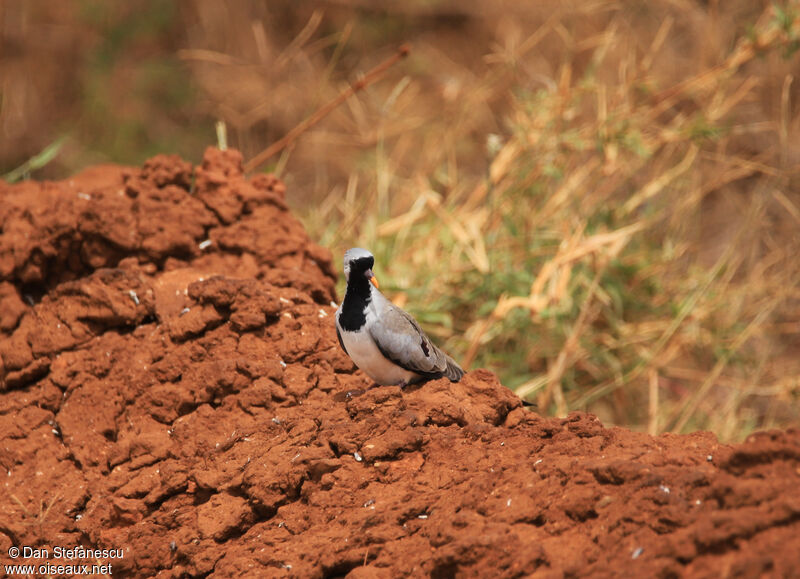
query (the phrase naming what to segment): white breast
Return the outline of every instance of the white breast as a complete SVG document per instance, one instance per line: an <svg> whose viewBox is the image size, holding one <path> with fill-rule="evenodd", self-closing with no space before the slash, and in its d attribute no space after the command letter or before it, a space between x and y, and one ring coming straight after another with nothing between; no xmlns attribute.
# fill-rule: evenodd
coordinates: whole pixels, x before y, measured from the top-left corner
<svg viewBox="0 0 800 579"><path fill-rule="evenodd" d="M340 331L343 342L347 352L355 364L373 380L377 383L383 385L395 385L403 382L408 383L419 377L417 374L404 369L385 358L375 344L366 328L358 332L350 332Z"/></svg>

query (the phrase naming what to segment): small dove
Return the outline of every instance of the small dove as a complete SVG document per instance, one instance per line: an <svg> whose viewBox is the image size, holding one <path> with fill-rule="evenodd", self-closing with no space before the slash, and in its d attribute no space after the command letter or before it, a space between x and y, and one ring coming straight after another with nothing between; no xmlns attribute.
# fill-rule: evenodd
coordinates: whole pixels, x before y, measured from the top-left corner
<svg viewBox="0 0 800 579"><path fill-rule="evenodd" d="M378 384L404 386L417 381L446 377L453 382L459 382L465 371L450 357L433 344L417 323L409 314L393 304L379 291L377 280L373 274L374 256L367 250L360 248L351 248L344 254L344 272L347 283L345 297L335 316L337 335L341 346L357 366Z"/></svg>

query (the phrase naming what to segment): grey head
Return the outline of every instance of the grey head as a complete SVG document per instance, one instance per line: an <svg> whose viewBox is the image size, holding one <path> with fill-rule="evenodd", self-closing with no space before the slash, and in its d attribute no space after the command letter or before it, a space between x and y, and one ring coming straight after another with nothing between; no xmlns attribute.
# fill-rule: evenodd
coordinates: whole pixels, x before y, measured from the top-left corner
<svg viewBox="0 0 800 579"><path fill-rule="evenodd" d="M365 249L356 247L346 251L344 255L344 273L346 281L350 281L350 272L357 272L363 274L369 279L373 277L372 272L372 268L374 265L374 257L372 253Z"/></svg>

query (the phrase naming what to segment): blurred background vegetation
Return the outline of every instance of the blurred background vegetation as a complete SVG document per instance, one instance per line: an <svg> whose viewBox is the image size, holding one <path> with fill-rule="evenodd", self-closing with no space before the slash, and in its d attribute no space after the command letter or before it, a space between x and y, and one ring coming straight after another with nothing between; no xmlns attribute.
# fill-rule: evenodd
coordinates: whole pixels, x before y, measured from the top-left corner
<svg viewBox="0 0 800 579"><path fill-rule="evenodd" d="M96 163L139 164L154 153L176 153L196 163L215 140L214 122L225 120L229 144L251 159L407 42L412 52L378 82L357 93L262 169L277 172L287 182L289 201L314 237L340 257L345 248L357 244L374 250L383 287L396 302L411 311L447 350L470 367L489 366L509 386L553 415L577 408L595 412L606 422L654 432L712 429L724 440L739 440L755 429L785 427L800 421L800 123L799 46L800 4L746 0L559 1L477 0L178 1L134 0L129 2L4 0L0 5L0 171L7 178L62 178Z"/></svg>

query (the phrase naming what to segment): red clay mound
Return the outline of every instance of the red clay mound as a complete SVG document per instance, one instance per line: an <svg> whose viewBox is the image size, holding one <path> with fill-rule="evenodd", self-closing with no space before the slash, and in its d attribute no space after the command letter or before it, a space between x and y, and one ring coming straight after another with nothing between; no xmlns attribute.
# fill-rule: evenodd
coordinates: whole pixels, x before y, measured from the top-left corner
<svg viewBox="0 0 800 579"><path fill-rule="evenodd" d="M441 379L409 390L371 386L338 347L332 321L335 271L330 252L313 244L284 204L282 183L270 177L243 178L239 153L210 150L198 169L174 157L155 157L140 170L99 166L64 182L0 186L0 491L0 562L35 565L34 574L70 572L43 566L110 563L112 576L295 576L299 577L496 576L797 576L800 559L800 431L765 433L737 446L720 445L712 434L652 437L602 425L591 415L575 413L564 419L545 419L528 411L487 371L473 371L457 385ZM56 547L117 550L75 560ZM12 559L15 547L39 548Z"/></svg>

